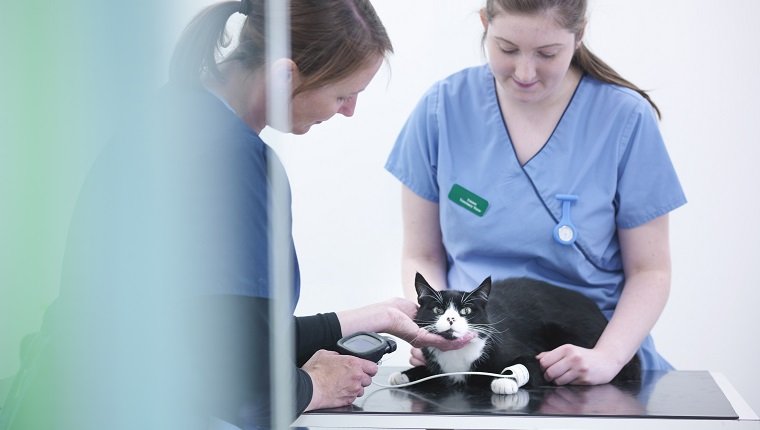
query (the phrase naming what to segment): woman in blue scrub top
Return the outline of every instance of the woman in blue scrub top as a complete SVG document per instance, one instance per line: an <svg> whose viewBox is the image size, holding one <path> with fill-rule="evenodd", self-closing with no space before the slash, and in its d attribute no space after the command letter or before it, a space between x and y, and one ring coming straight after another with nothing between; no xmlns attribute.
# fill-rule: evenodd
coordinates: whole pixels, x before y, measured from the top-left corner
<svg viewBox="0 0 760 430"><path fill-rule="evenodd" d="M583 42L586 1L550 0L518 1L488 0L481 13L488 64L463 70L433 85L413 111L398 138L385 167L403 183L402 200L404 225L403 276L406 295L414 298L413 273L420 272L436 287L471 290L489 275L496 279L525 276L542 280L583 293L594 300L609 319L609 325L593 350L567 345L538 355L547 379L557 384L599 384L608 382L638 352L644 369L670 369L671 365L657 353L649 333L664 308L669 293L671 272L668 237L668 213L686 202L658 128L658 109L645 93L619 75L587 49ZM420 355L413 351L412 363L419 363Z"/></svg>

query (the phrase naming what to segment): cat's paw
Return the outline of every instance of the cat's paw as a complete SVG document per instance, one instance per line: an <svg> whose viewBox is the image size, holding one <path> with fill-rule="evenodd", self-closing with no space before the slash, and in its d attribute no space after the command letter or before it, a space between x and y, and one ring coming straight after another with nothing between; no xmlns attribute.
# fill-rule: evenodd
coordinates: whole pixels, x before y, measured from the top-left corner
<svg viewBox="0 0 760 430"><path fill-rule="evenodd" d="M517 382L511 379L507 378L495 378L491 383L491 389L493 393L502 395L509 394L513 394L517 392L519 388Z"/></svg>
<svg viewBox="0 0 760 430"><path fill-rule="evenodd" d="M389 376L388 383L391 385L398 385L405 384L409 382L410 382L408 376L400 372L395 372Z"/></svg>

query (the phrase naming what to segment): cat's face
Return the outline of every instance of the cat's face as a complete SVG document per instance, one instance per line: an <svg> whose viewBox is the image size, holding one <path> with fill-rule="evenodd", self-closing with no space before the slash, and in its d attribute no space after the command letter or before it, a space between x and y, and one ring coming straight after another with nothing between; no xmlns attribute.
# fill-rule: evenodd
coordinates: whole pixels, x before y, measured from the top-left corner
<svg viewBox="0 0 760 430"><path fill-rule="evenodd" d="M491 278L487 278L478 288L470 292L451 290L437 291L430 286L424 278L418 273L415 280L415 286L420 307L415 320L419 326L429 331L450 339L462 337L469 331L476 331L482 336L483 332L480 328L488 325L488 320L485 308L491 286Z"/></svg>

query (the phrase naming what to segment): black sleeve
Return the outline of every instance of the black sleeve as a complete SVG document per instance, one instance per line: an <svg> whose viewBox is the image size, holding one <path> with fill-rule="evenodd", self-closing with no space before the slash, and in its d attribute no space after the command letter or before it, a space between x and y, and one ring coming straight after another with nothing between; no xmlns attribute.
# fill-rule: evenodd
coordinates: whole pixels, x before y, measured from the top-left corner
<svg viewBox="0 0 760 430"><path fill-rule="evenodd" d="M310 402L313 394L313 384L311 378L304 370L297 368L296 383L296 412L298 416L304 411Z"/></svg>
<svg viewBox="0 0 760 430"><path fill-rule="evenodd" d="M295 317L296 363L298 367L303 366L314 353L320 349L334 350L337 342L342 336L340 323L335 313L326 313L303 317Z"/></svg>

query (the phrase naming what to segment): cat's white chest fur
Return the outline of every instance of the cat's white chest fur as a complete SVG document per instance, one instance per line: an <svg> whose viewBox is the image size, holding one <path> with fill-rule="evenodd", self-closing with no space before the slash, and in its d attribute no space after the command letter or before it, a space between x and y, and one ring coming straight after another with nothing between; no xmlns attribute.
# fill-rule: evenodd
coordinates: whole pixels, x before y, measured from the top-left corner
<svg viewBox="0 0 760 430"><path fill-rule="evenodd" d="M485 339L475 338L468 344L461 349L448 351L442 351L435 349L430 350L435 359L441 368L442 373L461 372L469 371L473 362L481 357L486 343ZM456 375L450 377L457 381L464 382L465 375Z"/></svg>
<svg viewBox="0 0 760 430"><path fill-rule="evenodd" d="M462 372L469 371L473 362L481 357L486 343L484 339L478 338L474 338L471 342L461 349L448 351L442 351L435 349L430 350L443 373ZM439 316L435 324L436 330L441 333L448 331L453 331L456 335L461 336L468 332L470 329L467 319L460 314L458 309L452 304L442 315ZM463 375L450 376L453 380L464 382L465 376Z"/></svg>

